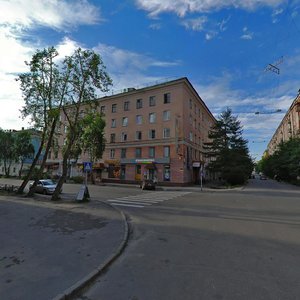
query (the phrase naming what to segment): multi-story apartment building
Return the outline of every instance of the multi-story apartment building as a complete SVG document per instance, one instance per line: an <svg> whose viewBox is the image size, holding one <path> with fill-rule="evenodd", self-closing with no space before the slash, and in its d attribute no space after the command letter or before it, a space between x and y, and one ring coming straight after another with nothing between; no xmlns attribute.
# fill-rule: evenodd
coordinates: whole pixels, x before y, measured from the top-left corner
<svg viewBox="0 0 300 300"><path fill-rule="evenodd" d="M137 182L145 178L151 179L156 178L160 184L184 184L199 182L200 174L204 170L206 159L204 155L203 144L208 141L208 131L216 120L187 78L174 80L138 89L129 88L120 93L98 99L98 108L105 118L106 124L105 132L106 146L102 161L94 164L93 169L96 174L101 173L102 180L112 180L124 182ZM82 155L73 165L70 172L72 177L82 172L82 163L88 159ZM52 153L49 157L48 163L58 163L61 159L61 153ZM62 114L61 136L58 143L62 144L65 138L64 116ZM60 172L60 167L56 170Z"/></svg>
<svg viewBox="0 0 300 300"><path fill-rule="evenodd" d="M298 93L298 94L292 103L289 109L285 115L270 141L267 148L267 152L270 156L271 155L276 151L277 147L280 143L284 142L294 137L300 137L300 93Z"/></svg>

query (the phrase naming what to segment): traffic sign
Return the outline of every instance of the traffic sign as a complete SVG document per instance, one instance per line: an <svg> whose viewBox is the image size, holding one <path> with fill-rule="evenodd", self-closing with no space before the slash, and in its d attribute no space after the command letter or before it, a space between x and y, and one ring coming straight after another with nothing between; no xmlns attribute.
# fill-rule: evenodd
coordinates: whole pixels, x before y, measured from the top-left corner
<svg viewBox="0 0 300 300"><path fill-rule="evenodd" d="M92 170L92 162L83 162L84 170L84 172L91 172Z"/></svg>

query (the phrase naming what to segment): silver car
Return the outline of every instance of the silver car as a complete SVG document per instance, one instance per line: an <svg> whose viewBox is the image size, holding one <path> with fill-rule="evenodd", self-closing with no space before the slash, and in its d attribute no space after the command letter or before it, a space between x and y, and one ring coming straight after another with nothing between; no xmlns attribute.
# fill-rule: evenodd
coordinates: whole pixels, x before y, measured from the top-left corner
<svg viewBox="0 0 300 300"><path fill-rule="evenodd" d="M46 195L47 194L53 194L56 188L57 184L55 183L50 179L43 179L38 181L35 191L37 193L41 193ZM33 184L34 183L30 183L29 187L31 187Z"/></svg>

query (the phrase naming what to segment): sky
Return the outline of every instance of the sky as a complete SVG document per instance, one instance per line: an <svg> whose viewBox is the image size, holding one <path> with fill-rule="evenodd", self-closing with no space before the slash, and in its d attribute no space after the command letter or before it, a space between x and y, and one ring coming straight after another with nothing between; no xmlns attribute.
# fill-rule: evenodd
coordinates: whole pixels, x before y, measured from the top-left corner
<svg viewBox="0 0 300 300"><path fill-rule="evenodd" d="M0 0L0 129L18 129L30 127L27 120L22 120L20 110L24 104L18 82L15 80L20 73L28 71L24 62L29 60L36 50L54 46L62 57L69 55L78 47L91 49L100 54L109 74L113 81L112 93L128 87L141 87L186 76L210 110L217 118L228 106L241 122L244 130L243 135L247 140L251 156L259 160L272 136L297 94L300 87L300 0L287 1L283 0L123 0ZM267 69L268 64L275 65L277 73Z"/></svg>

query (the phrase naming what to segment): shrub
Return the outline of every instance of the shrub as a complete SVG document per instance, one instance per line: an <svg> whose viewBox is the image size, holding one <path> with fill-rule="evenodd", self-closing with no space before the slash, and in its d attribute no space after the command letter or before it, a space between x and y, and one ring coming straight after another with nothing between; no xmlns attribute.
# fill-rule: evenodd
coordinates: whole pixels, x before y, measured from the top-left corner
<svg viewBox="0 0 300 300"><path fill-rule="evenodd" d="M80 184L82 184L84 180L84 178L82 176L75 176L70 179L75 183Z"/></svg>

